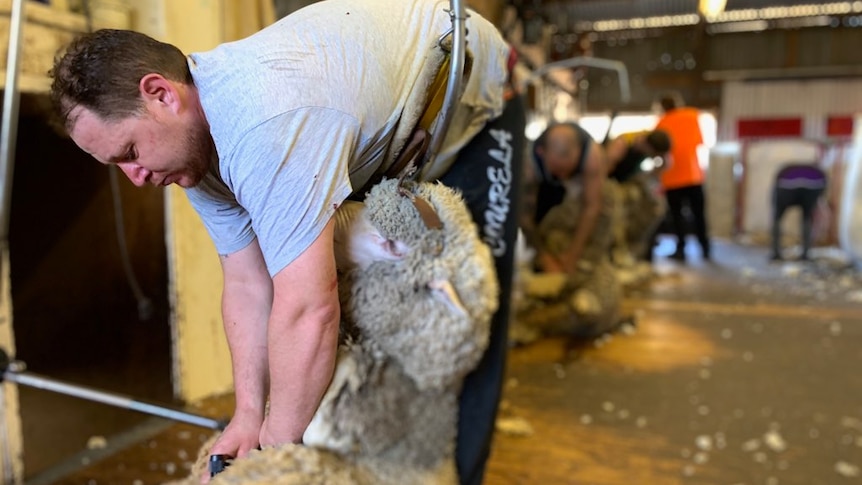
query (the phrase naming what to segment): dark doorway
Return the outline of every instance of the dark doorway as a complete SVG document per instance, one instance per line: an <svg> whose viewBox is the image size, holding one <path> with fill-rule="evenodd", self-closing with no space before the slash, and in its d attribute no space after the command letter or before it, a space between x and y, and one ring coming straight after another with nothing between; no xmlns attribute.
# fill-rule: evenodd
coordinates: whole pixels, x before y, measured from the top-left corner
<svg viewBox="0 0 862 485"><path fill-rule="evenodd" d="M19 128L12 194L10 238L11 286L17 358L25 362L30 371L74 383L157 401L171 401L171 359L163 196L161 188L134 188L121 173L117 184L118 198L112 190L108 168L97 163L47 122L38 99L23 97ZM24 440L25 475L31 478L85 448L91 437L110 438L147 418L136 413L19 386ZM125 270L117 232L115 206L119 198L129 262L141 291L149 303L139 301Z"/></svg>

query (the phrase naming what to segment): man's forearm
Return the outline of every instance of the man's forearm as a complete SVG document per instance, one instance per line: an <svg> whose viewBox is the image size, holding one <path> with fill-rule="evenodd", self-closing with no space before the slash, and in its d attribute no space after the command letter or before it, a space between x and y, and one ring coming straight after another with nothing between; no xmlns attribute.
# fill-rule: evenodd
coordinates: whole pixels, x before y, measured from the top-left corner
<svg viewBox="0 0 862 485"><path fill-rule="evenodd" d="M224 327L231 354L237 413L259 414L259 419L263 419L268 383L267 326L271 305L271 288L267 291L254 291L238 285L234 287L227 285L224 291L223 300L223 313Z"/></svg>
<svg viewBox="0 0 862 485"><path fill-rule="evenodd" d="M587 206L584 211L574 234L570 245L564 256L563 261L564 266L570 271L574 271L574 266L580 258L594 228L600 212L601 207L597 205L595 206Z"/></svg>
<svg viewBox="0 0 862 485"><path fill-rule="evenodd" d="M299 442L307 426L314 414L331 379L335 364L340 313L337 297L334 288L330 303L313 308L297 308L289 303L279 304L277 294L268 329L269 365L271 380L270 389L270 426L277 430L281 441Z"/></svg>

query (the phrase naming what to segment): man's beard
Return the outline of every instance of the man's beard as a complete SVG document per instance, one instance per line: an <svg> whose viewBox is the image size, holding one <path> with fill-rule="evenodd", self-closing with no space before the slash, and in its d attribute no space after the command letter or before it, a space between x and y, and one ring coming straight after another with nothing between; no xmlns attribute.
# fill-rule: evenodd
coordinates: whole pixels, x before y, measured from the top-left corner
<svg viewBox="0 0 862 485"><path fill-rule="evenodd" d="M215 147L210 133L205 129L196 129L186 134L185 147L190 155L188 159L187 168L187 175L190 182L187 187L193 187L197 185L211 169L211 165L218 162Z"/></svg>

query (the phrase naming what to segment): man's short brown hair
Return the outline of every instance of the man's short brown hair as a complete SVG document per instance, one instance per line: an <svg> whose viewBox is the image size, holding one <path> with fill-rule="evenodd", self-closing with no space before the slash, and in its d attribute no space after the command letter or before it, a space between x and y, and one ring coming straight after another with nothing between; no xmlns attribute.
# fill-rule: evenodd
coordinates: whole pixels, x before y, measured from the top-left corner
<svg viewBox="0 0 862 485"><path fill-rule="evenodd" d="M646 141L655 152L658 155L664 155L671 149L672 143L670 137L666 131L658 129L648 133L646 136Z"/></svg>
<svg viewBox="0 0 862 485"><path fill-rule="evenodd" d="M125 30L103 29L78 37L70 43L62 54L57 56L49 74L53 79L51 89L51 100L64 126L68 129L75 123L69 117L69 113L77 106L85 107L106 120L117 120L140 112L143 104L139 91L140 80L147 74L157 73L170 80L189 84L193 83L186 58L180 50L172 45L158 41L142 33Z"/></svg>

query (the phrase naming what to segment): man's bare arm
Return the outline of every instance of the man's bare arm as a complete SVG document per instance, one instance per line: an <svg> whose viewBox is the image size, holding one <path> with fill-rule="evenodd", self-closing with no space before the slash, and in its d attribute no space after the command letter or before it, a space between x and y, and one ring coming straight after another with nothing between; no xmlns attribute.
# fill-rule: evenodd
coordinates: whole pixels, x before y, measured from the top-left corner
<svg viewBox="0 0 862 485"><path fill-rule="evenodd" d="M602 187L607 174L605 154L602 147L593 142L583 171L582 212L569 248L560 258L563 270L569 273L576 271L577 264L592 233L601 210L602 196Z"/></svg>
<svg viewBox="0 0 862 485"><path fill-rule="evenodd" d="M624 157L628 149L628 144L621 136L612 140L605 149L607 160L606 173L612 172L613 170Z"/></svg>
<svg viewBox="0 0 862 485"><path fill-rule="evenodd" d="M272 301L272 281L267 271L258 241L254 241L239 252L220 256L224 280L222 302L223 324L231 354L236 404L234 415L228 427L211 449L211 454L224 454L235 457L242 456L258 446L260 429L263 422L268 380L266 341L266 328Z"/></svg>
<svg viewBox="0 0 862 485"><path fill-rule="evenodd" d="M340 315L333 247L334 220L331 220L316 241L301 255L273 278L274 293L272 311L269 319L267 336L270 383L270 412L263 425L260 436L261 445L266 446L300 441L331 379L335 362Z"/></svg>

